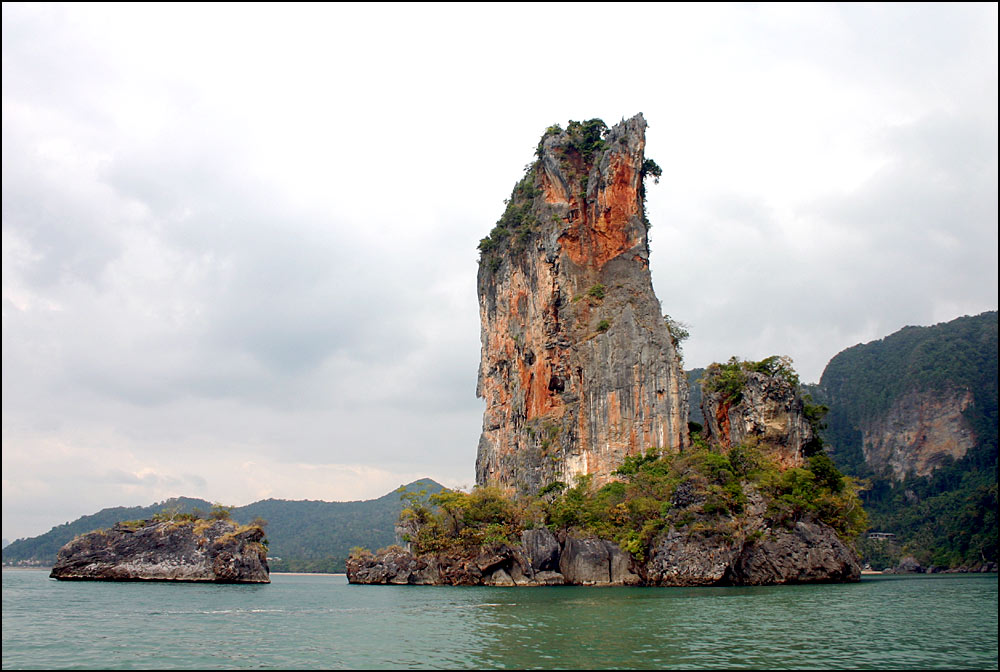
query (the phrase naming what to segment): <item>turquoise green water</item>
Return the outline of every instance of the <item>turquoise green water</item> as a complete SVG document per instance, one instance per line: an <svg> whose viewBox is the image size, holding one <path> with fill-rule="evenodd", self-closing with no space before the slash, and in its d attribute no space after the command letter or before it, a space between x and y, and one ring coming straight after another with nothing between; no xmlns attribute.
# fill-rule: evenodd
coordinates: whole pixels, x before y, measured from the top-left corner
<svg viewBox="0 0 1000 672"><path fill-rule="evenodd" d="M2 668L610 668L997 668L997 575L868 576L858 584L741 588L477 588L349 585L343 576L272 575L272 584L259 586L140 583L56 582L43 571L4 570L2 588Z"/></svg>

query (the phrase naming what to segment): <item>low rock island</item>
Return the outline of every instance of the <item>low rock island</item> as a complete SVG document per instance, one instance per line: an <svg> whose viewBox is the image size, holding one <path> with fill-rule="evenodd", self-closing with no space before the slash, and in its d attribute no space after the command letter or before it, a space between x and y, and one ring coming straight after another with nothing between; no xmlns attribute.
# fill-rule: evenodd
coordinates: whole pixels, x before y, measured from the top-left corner
<svg viewBox="0 0 1000 672"><path fill-rule="evenodd" d="M164 581L235 583L270 583L263 529L258 525L240 526L229 520L178 520L150 521L117 522L112 528L81 535L64 546L59 552L50 577L63 580Z"/></svg>
<svg viewBox="0 0 1000 672"><path fill-rule="evenodd" d="M782 528L727 538L718 532L702 536L672 529L659 539L648 562L639 562L611 541L594 537L576 537L563 531L555 533L545 528L523 530L519 544L500 543L456 552L433 553L418 555L401 548L388 549L378 554L360 553L347 560L347 572L350 583L373 584L525 586L563 585L638 586L771 585L775 584L858 581L862 570L855 555L826 524L815 521L798 521L789 529Z"/></svg>

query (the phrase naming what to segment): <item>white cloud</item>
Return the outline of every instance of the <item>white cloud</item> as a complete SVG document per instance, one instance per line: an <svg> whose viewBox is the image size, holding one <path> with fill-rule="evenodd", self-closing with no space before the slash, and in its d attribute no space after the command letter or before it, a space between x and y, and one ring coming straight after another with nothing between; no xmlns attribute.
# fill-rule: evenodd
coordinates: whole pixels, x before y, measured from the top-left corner
<svg viewBox="0 0 1000 672"><path fill-rule="evenodd" d="M997 308L997 11L995 5L587 5L368 5L192 6L3 5L3 536L28 536L107 505L144 504L181 494L241 504L263 497L342 499L375 497L413 478L428 476L451 485L471 485L483 404L474 397L479 349L475 244L490 230L546 125L600 116L610 123L643 111L649 123L647 153L664 168L661 184L650 187L654 286L666 312L692 326L685 353L689 367L738 356L791 355L810 382L838 350L900 328Z"/></svg>

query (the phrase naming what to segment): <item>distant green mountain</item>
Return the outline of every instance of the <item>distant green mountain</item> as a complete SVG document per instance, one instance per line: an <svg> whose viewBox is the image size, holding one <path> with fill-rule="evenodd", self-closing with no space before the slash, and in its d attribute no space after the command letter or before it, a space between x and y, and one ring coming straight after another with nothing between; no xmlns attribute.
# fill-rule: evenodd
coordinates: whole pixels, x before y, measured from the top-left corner
<svg viewBox="0 0 1000 672"><path fill-rule="evenodd" d="M94 514L83 516L72 522L68 522L54 527L48 532L36 537L17 539L2 549L3 565L20 564L51 566L54 562L59 549L78 535L98 529L108 528L121 521L147 519L164 510L176 508L180 513L190 513L195 507L207 513L213 504L204 500L184 497L179 497L142 507L118 507L106 508Z"/></svg>
<svg viewBox="0 0 1000 672"><path fill-rule="evenodd" d="M377 499L351 502L299 501L268 499L232 510L233 519L245 524L258 516L269 522L266 529L269 546L270 566L272 571L345 571L344 562L351 548L357 546L374 550L397 543L395 528L403 503L398 492L393 491ZM408 492L426 490L428 495L440 492L444 487L430 479L421 479L405 486Z"/></svg>
<svg viewBox="0 0 1000 672"><path fill-rule="evenodd" d="M347 502L331 502L307 500L264 500L230 510L232 518L243 525L258 517L266 520L271 571L344 571L344 560L353 546L362 546L373 550L396 543L394 528L403 504L396 490L377 499ZM155 514L168 509L188 514L196 508L207 514L213 505L205 500L181 497L143 507L120 507L108 508L59 526L40 536L17 540L2 549L3 565L52 565L59 549L77 535L111 526L120 521L151 518ZM422 479L404 486L410 492L426 490L428 495L438 492L444 487L430 479Z"/></svg>
<svg viewBox="0 0 1000 672"><path fill-rule="evenodd" d="M862 545L862 554L876 567L895 563L901 555L914 555L923 565L968 566L997 561L998 313L993 311L927 327L906 327L882 339L843 350L829 362L818 385L809 387L816 400L829 406L824 435L833 458L843 472L869 480L870 488L862 494L872 530L896 534L897 544L870 541ZM967 452L957 460L947 453L947 444L967 443Z"/></svg>

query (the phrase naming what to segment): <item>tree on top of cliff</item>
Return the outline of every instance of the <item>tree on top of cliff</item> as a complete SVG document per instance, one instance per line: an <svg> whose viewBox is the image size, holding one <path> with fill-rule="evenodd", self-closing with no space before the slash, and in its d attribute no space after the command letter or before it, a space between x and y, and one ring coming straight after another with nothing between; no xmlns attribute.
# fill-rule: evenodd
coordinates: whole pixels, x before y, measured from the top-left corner
<svg viewBox="0 0 1000 672"><path fill-rule="evenodd" d="M605 148L604 138L609 129L603 120L596 118L584 122L570 121L567 127L568 139L565 146L565 151L575 152L586 158Z"/></svg>
<svg viewBox="0 0 1000 672"><path fill-rule="evenodd" d="M707 367L701 380L707 391L722 393L724 400L732 404L739 403L746 383L748 373L758 373L768 376L781 378L797 389L801 383L790 357L783 355L773 355L759 361L741 360L738 356L734 356L725 364L713 363Z"/></svg>
<svg viewBox="0 0 1000 672"><path fill-rule="evenodd" d="M542 192L537 183L538 171L546 151L546 140L553 137L560 140L549 148L559 160L560 165L570 177L581 183L580 194L585 197L590 172L595 158L607 147L606 137L610 129L602 119L595 118L585 121L570 120L565 130L558 124L550 125L540 138L535 150L535 160L527 166L524 177L519 181L506 201L505 211L487 236L482 238L478 246L482 259L490 257L488 268L495 272L500 262L495 253L505 249L516 253L523 250L538 232L542 223L537 216L536 199ZM647 176L653 176L657 183L662 175L662 169L653 159L645 159L640 170L640 196L645 200L644 181ZM643 223L649 228L643 202Z"/></svg>

